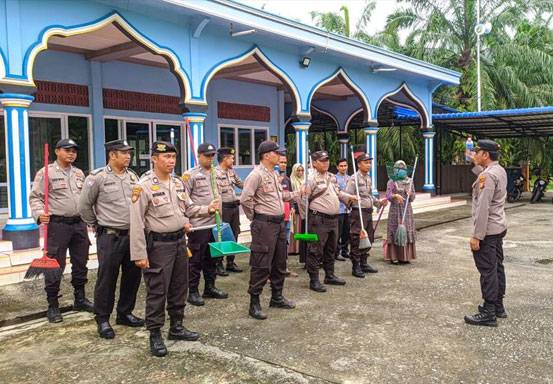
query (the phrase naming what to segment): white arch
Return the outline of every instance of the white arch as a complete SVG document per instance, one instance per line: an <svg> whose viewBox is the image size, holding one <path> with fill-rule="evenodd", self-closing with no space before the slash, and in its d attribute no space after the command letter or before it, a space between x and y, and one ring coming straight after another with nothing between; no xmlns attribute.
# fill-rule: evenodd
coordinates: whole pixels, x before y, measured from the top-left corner
<svg viewBox="0 0 553 384"><path fill-rule="evenodd" d="M5 77L7 72L6 68L6 64L4 61L4 55L2 54L0 54L0 79L6 78Z"/></svg>
<svg viewBox="0 0 553 384"><path fill-rule="evenodd" d="M381 97L376 107L375 112L377 113L380 106L383 101L388 98L403 91L417 104L418 104L421 109L425 119L426 125L430 124L430 119L429 114L424 104L410 89L408 85L404 82L402 85L395 90L385 94ZM424 124L421 120L421 125ZM409 108L413 108L411 105ZM420 113L420 111L416 111Z"/></svg>
<svg viewBox="0 0 553 384"><path fill-rule="evenodd" d="M334 74L318 83L311 91L309 97L307 106L311 108L313 97L317 90L326 84L332 81L337 77L341 77L344 82L348 85L361 100L361 104L365 107L363 109L367 111L368 121L372 121L372 111L368 99L364 93L351 79L343 69L344 68L339 68Z"/></svg>
<svg viewBox="0 0 553 384"><path fill-rule="evenodd" d="M340 126L337 120L334 115L333 115L329 112L325 111L314 105L312 105L311 108L312 108L320 113L325 115L331 118L334 122L336 126L338 133L340 130Z"/></svg>
<svg viewBox="0 0 553 384"><path fill-rule="evenodd" d="M353 112L348 118L345 124L345 128L344 126L346 132L349 132L349 129L348 129L351 122L355 117L358 114L363 112L363 108L359 108L359 109Z"/></svg>
<svg viewBox="0 0 553 384"><path fill-rule="evenodd" d="M296 104L296 108L295 115L306 115L301 113L301 98L298 90L296 86L289 76L282 70L275 65L271 61L258 47L254 47L254 48L240 56L228 60L223 62L210 71L203 81L202 96L203 102L207 103L207 89L210 82L215 75L221 70L239 63L248 58L254 56L266 66L284 82L288 85Z"/></svg>

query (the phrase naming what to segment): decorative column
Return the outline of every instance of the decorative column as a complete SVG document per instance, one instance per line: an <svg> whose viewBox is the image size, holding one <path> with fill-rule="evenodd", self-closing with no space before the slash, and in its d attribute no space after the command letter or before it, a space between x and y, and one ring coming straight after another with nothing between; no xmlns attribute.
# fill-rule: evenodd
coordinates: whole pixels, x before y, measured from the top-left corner
<svg viewBox="0 0 553 384"><path fill-rule="evenodd" d="M349 145L349 133L347 132L337 132L337 135L340 148L340 157L348 159Z"/></svg>
<svg viewBox="0 0 553 384"><path fill-rule="evenodd" d="M302 164L304 167L306 173L309 154L308 151L308 132L311 125L311 121L299 121L291 123L296 133L296 162Z"/></svg>
<svg viewBox="0 0 553 384"><path fill-rule="evenodd" d="M425 183L422 190L434 193L435 192L434 177L434 141L435 131L424 131L423 135L425 143Z"/></svg>
<svg viewBox="0 0 553 384"><path fill-rule="evenodd" d="M379 128L376 126L368 126L363 129L366 135L366 146L368 155L373 158L371 165L370 175L372 180L373 192L372 190L374 196L379 196L377 181L377 164L378 166L377 157L377 133Z"/></svg>
<svg viewBox="0 0 553 384"><path fill-rule="evenodd" d="M4 110L6 159L8 192L8 207L9 217L2 231L2 239L11 241L13 249L39 248L39 231L38 226L33 218L29 204L29 196L31 188L29 135L29 126L28 109L34 98L25 94L5 93L0 95L0 101Z"/></svg>
<svg viewBox="0 0 553 384"><path fill-rule="evenodd" d="M183 114L186 125L184 135L187 139L187 169L190 169L196 166L197 148L204 140L204 125L207 114L202 112L188 112Z"/></svg>

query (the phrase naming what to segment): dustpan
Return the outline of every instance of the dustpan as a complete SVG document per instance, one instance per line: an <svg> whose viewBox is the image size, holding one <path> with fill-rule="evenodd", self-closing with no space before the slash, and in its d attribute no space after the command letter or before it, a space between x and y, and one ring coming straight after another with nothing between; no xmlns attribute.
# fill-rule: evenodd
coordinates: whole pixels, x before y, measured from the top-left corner
<svg viewBox="0 0 553 384"><path fill-rule="evenodd" d="M319 238L317 234L307 232L308 230L308 225L309 205L308 198L306 194L305 199L305 224L304 233L295 233L293 238L297 241L312 242L318 242ZM307 164L304 164L304 184L306 187L308 179ZM311 163L312 165L312 158Z"/></svg>

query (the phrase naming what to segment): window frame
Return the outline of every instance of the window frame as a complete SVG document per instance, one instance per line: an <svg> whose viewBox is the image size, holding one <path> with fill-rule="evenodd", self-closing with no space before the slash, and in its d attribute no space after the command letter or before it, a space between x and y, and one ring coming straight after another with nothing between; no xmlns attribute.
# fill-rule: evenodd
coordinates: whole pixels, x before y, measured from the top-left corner
<svg viewBox="0 0 553 384"><path fill-rule="evenodd" d="M218 148L222 147L221 146L221 128L232 128L234 131L234 137L235 163L234 168L241 168L245 169L254 167L259 164L255 164L257 153L257 148L255 148L255 136L254 134L256 130L262 130L266 132L265 140L269 140L270 128L269 126L247 125L238 124L230 123L225 123L219 122L217 125L217 140ZM252 163L249 165L239 164L238 160L239 152L239 137L238 133L239 129L246 129L250 130L250 143L251 147L252 159Z"/></svg>

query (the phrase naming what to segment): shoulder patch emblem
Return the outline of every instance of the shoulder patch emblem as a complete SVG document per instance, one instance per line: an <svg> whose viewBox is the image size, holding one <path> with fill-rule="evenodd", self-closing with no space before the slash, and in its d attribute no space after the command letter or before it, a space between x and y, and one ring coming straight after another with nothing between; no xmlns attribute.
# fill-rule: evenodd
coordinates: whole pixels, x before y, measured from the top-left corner
<svg viewBox="0 0 553 384"><path fill-rule="evenodd" d="M135 186L132 191L132 194L131 199L132 203L135 203L139 198L142 191L142 188L139 186Z"/></svg>
<svg viewBox="0 0 553 384"><path fill-rule="evenodd" d="M483 189L485 185L485 175L480 175L479 178L479 185L480 189Z"/></svg>
<svg viewBox="0 0 553 384"><path fill-rule="evenodd" d="M158 191L160 189L160 185L159 185L155 184L157 185L152 185L151 188L152 191Z"/></svg>
<svg viewBox="0 0 553 384"><path fill-rule="evenodd" d="M184 182L188 182L189 178L190 180L190 175L187 173L182 175L182 179Z"/></svg>

